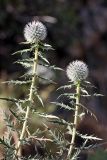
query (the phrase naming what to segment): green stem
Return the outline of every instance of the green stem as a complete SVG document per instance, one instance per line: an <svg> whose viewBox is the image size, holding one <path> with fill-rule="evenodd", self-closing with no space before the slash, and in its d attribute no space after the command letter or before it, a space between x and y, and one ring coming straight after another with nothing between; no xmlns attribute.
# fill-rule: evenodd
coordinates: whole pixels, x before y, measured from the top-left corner
<svg viewBox="0 0 107 160"><path fill-rule="evenodd" d="M35 50L34 56L35 55L34 59L33 74L32 81L30 89L29 100L30 104L31 105L27 106L27 108L25 116L25 120L23 124L22 130L20 136L17 146L16 153L16 154L19 158L21 155L21 140L23 140L26 130L28 120L31 106L32 105L33 97L33 90L35 86L36 76L37 67L38 61L38 46Z"/></svg>
<svg viewBox="0 0 107 160"><path fill-rule="evenodd" d="M79 108L80 94L80 82L77 83L76 92L76 96L77 94L76 98L76 102L75 111L74 120L72 132L72 137L70 147L68 151L68 155L67 158L70 159L74 146L76 134L76 129L78 121L78 116Z"/></svg>

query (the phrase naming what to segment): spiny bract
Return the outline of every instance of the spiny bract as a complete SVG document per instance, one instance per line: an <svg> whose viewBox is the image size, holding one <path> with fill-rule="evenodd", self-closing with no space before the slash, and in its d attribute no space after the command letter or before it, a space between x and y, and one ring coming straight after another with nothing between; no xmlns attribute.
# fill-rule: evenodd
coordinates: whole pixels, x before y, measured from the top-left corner
<svg viewBox="0 0 107 160"><path fill-rule="evenodd" d="M77 61L74 61L68 65L67 69L66 70L67 75L69 79L73 82L75 82L83 80L87 78L88 74L88 68L86 64L84 62L76 60Z"/></svg>
<svg viewBox="0 0 107 160"><path fill-rule="evenodd" d="M45 24L44 26L41 22L37 21L32 21L34 22L30 22L27 24L26 25L24 29L24 36L26 40L27 41L31 43L35 43L41 40L44 40L46 38L47 34L47 30L45 26Z"/></svg>

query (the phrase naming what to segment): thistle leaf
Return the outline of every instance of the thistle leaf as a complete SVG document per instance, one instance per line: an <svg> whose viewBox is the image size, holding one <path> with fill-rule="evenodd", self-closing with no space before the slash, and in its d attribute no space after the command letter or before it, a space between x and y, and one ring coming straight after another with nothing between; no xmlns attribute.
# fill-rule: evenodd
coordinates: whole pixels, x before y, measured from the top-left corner
<svg viewBox="0 0 107 160"><path fill-rule="evenodd" d="M90 115L94 117L96 121L97 119L97 118L95 114L88 108L87 108L83 105L79 103L80 104L74 104L77 105L80 107L84 108L88 114L89 112L90 114Z"/></svg>
<svg viewBox="0 0 107 160"><path fill-rule="evenodd" d="M37 114L42 117L47 118L54 119L52 118L56 119L59 119L59 117L49 114L42 113L38 112L34 112Z"/></svg>
<svg viewBox="0 0 107 160"><path fill-rule="evenodd" d="M41 59L43 61L48 64L50 64L48 60L39 52L39 56Z"/></svg>
<svg viewBox="0 0 107 160"><path fill-rule="evenodd" d="M64 119L58 118L60 119L50 120L48 121L55 124L64 125L69 126L67 125L71 126L72 125L73 127L73 123L70 123L66 121Z"/></svg>
<svg viewBox="0 0 107 160"><path fill-rule="evenodd" d="M65 85L58 88L57 90L64 89L71 89L74 85L75 84L71 84L69 85Z"/></svg>
<svg viewBox="0 0 107 160"><path fill-rule="evenodd" d="M16 80L12 80L10 81L6 81L1 83L6 83L10 84L19 85L31 83L31 80L24 81Z"/></svg>
<svg viewBox="0 0 107 160"><path fill-rule="evenodd" d="M65 96L71 99L76 99L75 94L71 93L64 93L60 95L57 99L58 99L63 96Z"/></svg>
<svg viewBox="0 0 107 160"><path fill-rule="evenodd" d="M22 62L29 62L29 63L34 61L34 58L26 58L24 59L17 60L16 62L13 63Z"/></svg>
<svg viewBox="0 0 107 160"><path fill-rule="evenodd" d="M88 95L90 95L88 93L84 88L80 87L82 93Z"/></svg>
<svg viewBox="0 0 107 160"><path fill-rule="evenodd" d="M36 76L39 77L39 78L49 82L53 84L55 84L57 83L52 80L42 77L38 75Z"/></svg>
<svg viewBox="0 0 107 160"><path fill-rule="evenodd" d="M0 100L9 101L9 102L18 103L22 103L29 102L29 100L27 99L21 100L21 99L9 98L11 97L8 98L0 97Z"/></svg>
<svg viewBox="0 0 107 160"><path fill-rule="evenodd" d="M25 53L33 51L32 50L32 48L28 49L26 49L20 50L18 51L13 53L12 55L19 54L23 55L21 54Z"/></svg>
<svg viewBox="0 0 107 160"><path fill-rule="evenodd" d="M25 42L21 42L18 44L32 44L30 42L26 41Z"/></svg>
<svg viewBox="0 0 107 160"><path fill-rule="evenodd" d="M93 96L99 96L97 97L101 96L101 97L105 95L101 94L94 93Z"/></svg>
<svg viewBox="0 0 107 160"><path fill-rule="evenodd" d="M43 46L43 49L46 50L54 50L52 46L48 44L45 43Z"/></svg>
<svg viewBox="0 0 107 160"><path fill-rule="evenodd" d="M96 137L92 135L86 135L88 134L82 135L84 134L77 133L81 138L91 140L103 140L100 138Z"/></svg>
<svg viewBox="0 0 107 160"><path fill-rule="evenodd" d="M44 108L44 106L43 101L39 94L36 93L36 96Z"/></svg>
<svg viewBox="0 0 107 160"><path fill-rule="evenodd" d="M69 110L74 110L74 108L72 108L68 105L63 104L65 103L52 102L50 103L57 105L55 106L60 106L62 108Z"/></svg>
<svg viewBox="0 0 107 160"><path fill-rule="evenodd" d="M21 65L25 68L30 68L34 65L28 62L18 62L16 63Z"/></svg>

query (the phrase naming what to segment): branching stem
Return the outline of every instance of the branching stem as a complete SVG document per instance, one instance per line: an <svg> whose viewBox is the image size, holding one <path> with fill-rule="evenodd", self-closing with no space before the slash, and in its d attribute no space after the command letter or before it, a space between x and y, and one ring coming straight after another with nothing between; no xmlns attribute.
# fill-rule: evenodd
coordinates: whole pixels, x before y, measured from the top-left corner
<svg viewBox="0 0 107 160"><path fill-rule="evenodd" d="M78 119L79 106L80 96L80 82L78 81L76 88L76 103L75 110L74 121L73 125L74 123L72 131L72 137L70 147L68 151L68 155L67 158L70 159L71 157L71 156L74 146L76 134L76 130Z"/></svg>
<svg viewBox="0 0 107 160"><path fill-rule="evenodd" d="M38 61L38 46L35 50L34 55L35 56L34 59L33 74L32 81L30 89L29 100L30 104L31 105L27 106L25 117L25 120L23 124L22 130L20 136L20 138L18 142L16 152L16 156L21 157L21 141L23 140L26 130L28 120L31 106L32 105L33 97L33 90L35 86L36 76L37 67Z"/></svg>

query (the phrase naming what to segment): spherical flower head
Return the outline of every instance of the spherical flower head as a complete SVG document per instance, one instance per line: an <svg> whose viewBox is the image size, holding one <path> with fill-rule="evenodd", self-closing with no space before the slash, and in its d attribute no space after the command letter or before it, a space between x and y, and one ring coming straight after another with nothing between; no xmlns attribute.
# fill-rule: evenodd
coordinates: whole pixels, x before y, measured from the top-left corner
<svg viewBox="0 0 107 160"><path fill-rule="evenodd" d="M75 82L81 81L86 79L88 75L88 68L86 64L84 62L76 60L77 61L74 61L68 65L66 72L68 77L70 80L70 81Z"/></svg>
<svg viewBox="0 0 107 160"><path fill-rule="evenodd" d="M24 31L24 36L26 40L27 41L31 43L36 43L37 42L45 39L47 35L47 30L45 26L45 24L44 26L41 22L37 21L32 21L34 22L30 22L25 26Z"/></svg>

